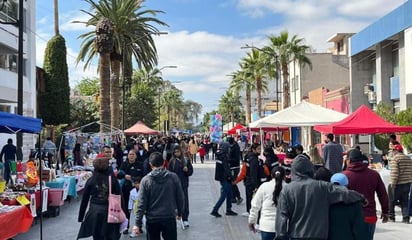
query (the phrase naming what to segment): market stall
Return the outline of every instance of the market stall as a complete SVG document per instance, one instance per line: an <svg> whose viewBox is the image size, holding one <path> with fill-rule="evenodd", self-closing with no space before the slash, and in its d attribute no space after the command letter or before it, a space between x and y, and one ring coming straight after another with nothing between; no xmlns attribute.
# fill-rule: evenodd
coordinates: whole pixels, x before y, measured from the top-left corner
<svg viewBox="0 0 412 240"><path fill-rule="evenodd" d="M0 231L0 236L6 239L14 236L22 232L28 231L34 218L27 207L23 206L9 206L1 204L0 209ZM4 133L15 134L18 132L36 134L41 132L41 120L36 118L28 117L4 112L0 112L0 132ZM43 199L47 199L47 193L43 194L42 184L39 185L39 203L43 203ZM36 190L33 195L31 193L29 204L35 208L36 208ZM19 202L23 205L27 204L28 200L24 194L19 198ZM40 239L42 239L42 217L40 217ZM42 169L40 166L40 176ZM11 198L7 200L12 200Z"/></svg>
<svg viewBox="0 0 412 240"><path fill-rule="evenodd" d="M14 236L20 233L27 232L30 228L33 222L33 218L30 211L27 207L21 206L5 206L0 209L0 240L12 238Z"/></svg>

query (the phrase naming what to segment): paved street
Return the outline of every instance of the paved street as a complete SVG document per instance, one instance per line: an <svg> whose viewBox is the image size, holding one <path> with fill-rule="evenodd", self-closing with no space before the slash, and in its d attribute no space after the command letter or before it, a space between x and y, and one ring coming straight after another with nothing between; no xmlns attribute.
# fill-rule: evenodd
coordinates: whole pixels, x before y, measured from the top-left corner
<svg viewBox="0 0 412 240"><path fill-rule="evenodd" d="M220 191L218 182L214 181L214 162L206 160L205 164L194 164L194 173L190 180L189 194L190 196L190 210L191 212L189 217L190 227L185 230L178 229L178 239L199 240L251 240L260 239L260 235L251 233L248 229L247 224L247 218L240 216L240 213L245 212L245 205L244 201L241 205L234 205L233 210L239 213L239 216L230 217L224 216L225 204L222 205L220 212L223 216L222 218L215 218L209 215L213 205L217 199ZM45 218L43 222L43 240L59 240L76 239L77 233L80 225L77 221L77 217L80 200L72 200L69 204L67 201L61 209L60 216L53 218ZM412 225L402 224L399 215L400 209L397 209L398 214L396 223L388 223L386 224L378 223L375 235L375 240L398 240L409 239L412 234ZM14 238L16 240L36 240L40 239L40 223L36 223L29 232L20 235ZM242 195L244 196L244 191L243 184L239 184ZM135 239L146 239L146 235L143 235ZM127 235L123 235L122 239L131 239Z"/></svg>

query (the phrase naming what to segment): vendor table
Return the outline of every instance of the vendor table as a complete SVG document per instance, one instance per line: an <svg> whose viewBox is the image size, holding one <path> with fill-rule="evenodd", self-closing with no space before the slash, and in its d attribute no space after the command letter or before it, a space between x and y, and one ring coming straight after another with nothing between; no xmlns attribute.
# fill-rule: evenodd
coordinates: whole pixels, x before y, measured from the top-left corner
<svg viewBox="0 0 412 240"><path fill-rule="evenodd" d="M92 176L92 172L84 171L86 172L80 172L73 176L63 176L59 177L55 180L47 182L46 181L46 186L53 188L63 189L65 181L69 181L68 191L67 195L70 196L77 198L78 196L78 192L84 189L85 184L90 177Z"/></svg>
<svg viewBox="0 0 412 240"><path fill-rule="evenodd" d="M0 240L8 239L13 237L20 233L26 232L30 229L33 219L32 215L30 211L27 207L23 206L16 206L12 211L0 213Z"/></svg>
<svg viewBox="0 0 412 240"><path fill-rule="evenodd" d="M74 176L62 176L64 177L60 177L55 180L48 182L46 182L46 186L51 188L58 189L63 189L64 187L64 183L67 181L69 181L69 183L67 195L72 197L77 198L78 196L76 188L76 177Z"/></svg>

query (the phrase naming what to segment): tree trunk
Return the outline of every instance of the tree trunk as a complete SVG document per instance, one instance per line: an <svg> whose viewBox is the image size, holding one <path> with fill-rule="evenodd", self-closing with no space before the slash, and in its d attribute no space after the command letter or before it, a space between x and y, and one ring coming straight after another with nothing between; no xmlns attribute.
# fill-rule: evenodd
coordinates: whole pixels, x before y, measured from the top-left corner
<svg viewBox="0 0 412 240"><path fill-rule="evenodd" d="M246 109L246 124L249 124L251 121L251 93L250 88L248 85L246 88L246 106L247 104Z"/></svg>
<svg viewBox="0 0 412 240"><path fill-rule="evenodd" d="M111 108L111 126L115 127L116 128L120 128L120 107L119 109L120 101L119 103L120 89L119 84L120 68L121 62L118 60L112 60L111 63L112 74L111 77L111 85L110 96L111 102L110 100Z"/></svg>
<svg viewBox="0 0 412 240"><path fill-rule="evenodd" d="M111 114L110 107L110 53L100 53L100 57L99 62L100 70L99 74L100 80L100 120L101 124L100 125L100 132L104 132L107 130L106 127L111 125L110 118L110 112Z"/></svg>
<svg viewBox="0 0 412 240"><path fill-rule="evenodd" d="M290 92L289 77L288 68L287 64L282 64L283 90L283 109L285 109L290 106Z"/></svg>
<svg viewBox="0 0 412 240"><path fill-rule="evenodd" d="M262 116L262 82L261 77L258 77L256 80L257 99L257 105L258 115L260 119Z"/></svg>
<svg viewBox="0 0 412 240"><path fill-rule="evenodd" d="M54 0L54 28L55 36L58 36L59 34L59 25L58 8L58 0Z"/></svg>

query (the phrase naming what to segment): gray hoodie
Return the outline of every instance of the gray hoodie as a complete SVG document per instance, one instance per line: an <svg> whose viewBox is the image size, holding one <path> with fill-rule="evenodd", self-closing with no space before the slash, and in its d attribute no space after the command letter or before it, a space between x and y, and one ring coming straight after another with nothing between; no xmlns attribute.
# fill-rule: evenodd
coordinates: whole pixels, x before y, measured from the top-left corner
<svg viewBox="0 0 412 240"><path fill-rule="evenodd" d="M303 155L298 155L294 160L291 171L292 175L292 182L284 186L279 197L279 201L277 206L276 223L275 227L277 236L288 236L292 239L328 239L328 228L329 206L332 204L342 202L349 203L363 201L363 196L354 191L349 191L343 188L339 188L330 183L313 179L314 174L313 165L308 158Z"/></svg>
<svg viewBox="0 0 412 240"><path fill-rule="evenodd" d="M177 215L181 217L184 205L184 195L178 176L174 173L162 168L159 168L152 171L142 179L140 185L137 211L136 216L136 226L141 227L143 215L146 215L147 222L151 223L164 221L165 220L175 219L177 209Z"/></svg>

